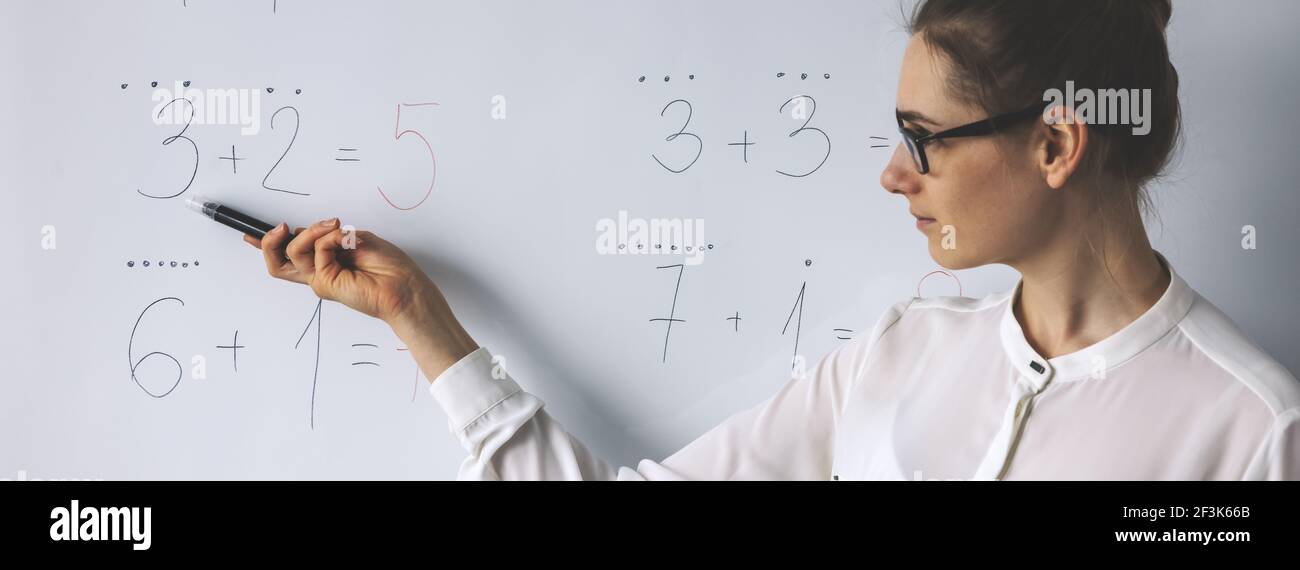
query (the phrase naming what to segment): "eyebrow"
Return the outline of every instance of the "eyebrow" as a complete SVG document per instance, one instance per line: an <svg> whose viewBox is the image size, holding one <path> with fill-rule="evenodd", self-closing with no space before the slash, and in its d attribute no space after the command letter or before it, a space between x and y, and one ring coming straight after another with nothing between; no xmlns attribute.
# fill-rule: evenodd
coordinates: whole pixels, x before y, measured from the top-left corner
<svg viewBox="0 0 1300 570"><path fill-rule="evenodd" d="M936 127L940 124L917 111L905 111L896 109L896 116L904 121L927 124Z"/></svg>

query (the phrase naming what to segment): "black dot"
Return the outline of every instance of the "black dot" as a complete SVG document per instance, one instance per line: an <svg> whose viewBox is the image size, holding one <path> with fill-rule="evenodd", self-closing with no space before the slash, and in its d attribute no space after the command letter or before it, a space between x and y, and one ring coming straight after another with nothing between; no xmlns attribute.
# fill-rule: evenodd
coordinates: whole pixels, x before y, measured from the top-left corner
<svg viewBox="0 0 1300 570"><path fill-rule="evenodd" d="M638 78L638 82L644 82L646 78L644 77L646 76L641 76Z"/></svg>
<svg viewBox="0 0 1300 570"><path fill-rule="evenodd" d="M827 74L824 74L824 79L830 79L830 77L831 77L829 73L825 73Z"/></svg>
<svg viewBox="0 0 1300 570"><path fill-rule="evenodd" d="M708 249L713 249L714 247L714 245L712 244L707 245Z"/></svg>
<svg viewBox="0 0 1300 570"><path fill-rule="evenodd" d="M688 77L688 79L693 80L695 78L694 74L690 74Z"/></svg>
<svg viewBox="0 0 1300 570"><path fill-rule="evenodd" d="M151 83L151 87L157 87L157 81L152 81Z"/></svg>
<svg viewBox="0 0 1300 570"><path fill-rule="evenodd" d="M195 266L198 266L199 264L199 260L198 262L197 260L193 262Z"/></svg>
<svg viewBox="0 0 1300 570"><path fill-rule="evenodd" d="M150 264L150 262L146 260L147 261L143 261L142 264L144 267L148 267Z"/></svg>
<svg viewBox="0 0 1300 570"><path fill-rule="evenodd" d="M128 267L134 267L134 261L128 261L127 264Z"/></svg>
<svg viewBox="0 0 1300 570"><path fill-rule="evenodd" d="M191 85L191 81L189 80L185 80L183 83L183 87L188 87Z"/></svg>
<svg viewBox="0 0 1300 570"><path fill-rule="evenodd" d="M176 261L173 261L169 263L171 267L175 267L177 266L177 262Z"/></svg>
<svg viewBox="0 0 1300 570"><path fill-rule="evenodd" d="M783 72L779 72L778 74L777 72L777 77L780 78L785 76L785 73Z"/></svg>
<svg viewBox="0 0 1300 570"><path fill-rule="evenodd" d="M620 250L625 248L625 244L619 244L618 249L620 249Z"/></svg>
<svg viewBox="0 0 1300 570"><path fill-rule="evenodd" d="M662 245L660 244L656 244L655 248L657 249L661 249L662 247Z"/></svg>
<svg viewBox="0 0 1300 570"><path fill-rule="evenodd" d="M302 90L300 89L296 89L295 92L295 94L301 94Z"/></svg>
<svg viewBox="0 0 1300 570"><path fill-rule="evenodd" d="M808 73L802 73L801 76L801 80L806 80L807 78Z"/></svg>
<svg viewBox="0 0 1300 570"><path fill-rule="evenodd" d="M670 76L665 76L664 79L665 82L668 82L670 80Z"/></svg>
<svg viewBox="0 0 1300 570"><path fill-rule="evenodd" d="M677 246L675 245L673 245L669 248L674 251L677 250Z"/></svg>
<svg viewBox="0 0 1300 570"><path fill-rule="evenodd" d="M812 263L812 260L810 259L806 259L804 263L805 263L805 266L810 267Z"/></svg>
<svg viewBox="0 0 1300 570"><path fill-rule="evenodd" d="M189 265L189 263L187 262L183 262L182 265L183 268L187 268Z"/></svg>
<svg viewBox="0 0 1300 570"><path fill-rule="evenodd" d="M120 85L121 89L126 89L128 86L128 84L124 83Z"/></svg>
<svg viewBox="0 0 1300 570"><path fill-rule="evenodd" d="M162 261L160 260L157 265L160 267L164 267L165 264L164 261Z"/></svg>
<svg viewBox="0 0 1300 570"><path fill-rule="evenodd" d="M274 88L272 87L267 87L266 89L267 93L272 93L274 92Z"/></svg>
<svg viewBox="0 0 1300 570"><path fill-rule="evenodd" d="M638 249L642 249L643 248L643 244L638 243L637 246Z"/></svg>

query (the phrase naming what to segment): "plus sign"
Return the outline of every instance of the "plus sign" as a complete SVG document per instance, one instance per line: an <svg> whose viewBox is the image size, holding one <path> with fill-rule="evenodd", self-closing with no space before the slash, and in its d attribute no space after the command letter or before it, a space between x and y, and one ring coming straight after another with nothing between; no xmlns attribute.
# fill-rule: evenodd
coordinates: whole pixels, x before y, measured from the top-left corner
<svg viewBox="0 0 1300 570"><path fill-rule="evenodd" d="M733 320L734 322L735 331L738 332L738 323L741 318L739 315L738 310L733 317L729 317L725 320Z"/></svg>
<svg viewBox="0 0 1300 570"><path fill-rule="evenodd" d="M245 348L244 346L238 344L238 330L236 330L234 334L234 340L232 341L232 345L224 346L218 346L215 348L224 349L231 349L235 373L237 370L237 351L241 348Z"/></svg>
<svg viewBox="0 0 1300 570"><path fill-rule="evenodd" d="M219 156L218 158L224 160L230 160L232 164L232 173L237 173L237 162L245 159L237 157L235 150L235 146L232 144L231 152L231 156L227 157L223 157Z"/></svg>
<svg viewBox="0 0 1300 570"><path fill-rule="evenodd" d="M742 146L744 162L747 164L747 156L748 146L751 146L757 143L749 142L747 138L747 129L743 136L743 142L738 142L728 143L728 146Z"/></svg>

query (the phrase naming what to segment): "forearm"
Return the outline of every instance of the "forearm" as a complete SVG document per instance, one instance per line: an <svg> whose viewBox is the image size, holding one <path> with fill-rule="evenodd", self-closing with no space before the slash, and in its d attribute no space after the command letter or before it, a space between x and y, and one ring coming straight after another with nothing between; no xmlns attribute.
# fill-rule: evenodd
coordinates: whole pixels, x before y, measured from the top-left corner
<svg viewBox="0 0 1300 570"><path fill-rule="evenodd" d="M432 382L452 365L478 348L477 344L455 317L441 294L427 277L422 276L411 286L412 296L408 307L388 322L394 332L405 345L428 381Z"/></svg>
<svg viewBox="0 0 1300 570"><path fill-rule="evenodd" d="M432 281L420 273L404 289L412 294L395 317L385 320L405 344L428 380L433 384L434 398L448 415L453 433L471 455L471 460L463 464L458 477L462 479L550 480L615 479L615 471L588 450L543 411L542 401L522 390L503 370L497 376L490 354L485 351L466 359L480 347L463 328Z"/></svg>

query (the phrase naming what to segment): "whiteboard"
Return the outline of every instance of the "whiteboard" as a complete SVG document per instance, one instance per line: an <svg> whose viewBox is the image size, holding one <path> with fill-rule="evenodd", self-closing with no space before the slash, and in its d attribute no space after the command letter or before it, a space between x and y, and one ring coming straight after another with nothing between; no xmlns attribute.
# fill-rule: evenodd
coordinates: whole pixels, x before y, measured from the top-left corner
<svg viewBox="0 0 1300 570"><path fill-rule="evenodd" d="M3 187L8 208L0 209L14 277L2 281L4 362L0 401L0 478L205 479L450 479L464 456L408 354L385 325L266 275L259 255L230 230L185 211L182 200L199 192L269 220L301 225L334 215L403 246L439 283L466 328L577 437L615 465L665 457L735 412L764 400L787 380L796 354L811 366L827 351L868 330L888 305L915 295L982 295L1012 287L1017 275L1004 266L939 274L901 199L879 189L878 175L897 142L891 111L904 37L897 2L387 2L272 0L31 1L2 4ZM1295 90L1296 4L1278 1L1264 20L1211 3L1179 4L1170 38L1182 78L1188 140L1183 162L1154 190L1162 212L1152 237L1183 275L1295 372L1298 310L1289 286L1296 269L1295 114L1232 116L1223 109L1273 108L1279 90ZM679 251L618 237L612 252L599 252L599 226L679 222L695 232ZM1239 232L1246 223L1259 227L1259 249L1242 252ZM247 114L209 114L233 90Z"/></svg>

